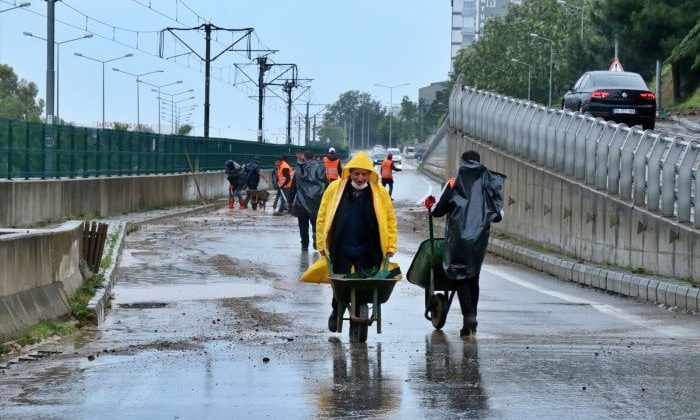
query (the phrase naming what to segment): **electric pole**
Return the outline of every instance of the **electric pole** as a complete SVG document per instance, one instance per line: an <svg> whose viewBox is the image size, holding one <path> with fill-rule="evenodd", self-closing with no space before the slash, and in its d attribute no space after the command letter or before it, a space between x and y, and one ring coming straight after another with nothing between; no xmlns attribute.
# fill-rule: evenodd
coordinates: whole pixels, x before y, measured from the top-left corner
<svg viewBox="0 0 700 420"><path fill-rule="evenodd" d="M205 63L205 83L204 126L203 130L205 139L209 137L210 97L210 81L211 63L227 52L232 51L245 52L250 60L252 50L250 46L251 40L251 35L254 29L250 28L233 29L220 27L210 23L206 23L196 27L188 28L181 28L169 27L160 31L159 48L159 57L164 59L164 36L167 31L179 42ZM212 31L223 31L235 33L244 33L212 58L211 49L211 35ZM204 57L189 45L180 37L176 33L176 31L204 31L205 37L205 53ZM235 49L235 46L244 39L248 42L244 49Z"/></svg>

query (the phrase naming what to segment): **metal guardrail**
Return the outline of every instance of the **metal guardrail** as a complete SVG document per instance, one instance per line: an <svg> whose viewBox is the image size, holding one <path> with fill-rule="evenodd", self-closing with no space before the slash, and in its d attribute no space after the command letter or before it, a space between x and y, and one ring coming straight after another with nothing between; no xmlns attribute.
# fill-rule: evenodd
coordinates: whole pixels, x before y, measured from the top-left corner
<svg viewBox="0 0 700 420"><path fill-rule="evenodd" d="M226 160L233 159L241 163L246 163L260 155L262 167L273 168L274 157L285 154L290 156L303 147L258 143L251 141L133 132L70 126L55 126L0 118L0 179L28 178L63 178L181 173L190 171L187 155L196 171L221 171ZM326 145L304 148L316 154L324 154L327 150ZM339 150L340 155L345 156L347 152Z"/></svg>
<svg viewBox="0 0 700 420"><path fill-rule="evenodd" d="M530 162L561 174L638 206L645 206L648 210L690 225L700 229L700 217L695 217L695 199L700 191L700 143L672 135L634 128L575 112L553 109L534 103L481 90L456 83L449 97L449 124L451 130L461 132Z"/></svg>

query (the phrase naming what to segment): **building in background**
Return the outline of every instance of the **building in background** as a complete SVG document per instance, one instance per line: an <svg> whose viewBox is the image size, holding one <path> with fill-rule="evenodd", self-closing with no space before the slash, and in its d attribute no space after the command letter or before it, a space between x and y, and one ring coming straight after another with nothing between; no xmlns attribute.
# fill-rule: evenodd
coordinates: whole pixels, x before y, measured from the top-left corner
<svg viewBox="0 0 700 420"><path fill-rule="evenodd" d="M443 81L441 82L435 82L430 84L430 85L419 88L419 103L423 102L426 106L430 106L436 98L436 94L440 91L445 89L449 86L447 81Z"/></svg>
<svg viewBox="0 0 700 420"><path fill-rule="evenodd" d="M451 0L452 12L451 51L450 76L453 72L453 67L452 62L457 53L462 49L478 40L480 33L488 19L495 17L501 17L505 15L510 4L521 4L523 0Z"/></svg>

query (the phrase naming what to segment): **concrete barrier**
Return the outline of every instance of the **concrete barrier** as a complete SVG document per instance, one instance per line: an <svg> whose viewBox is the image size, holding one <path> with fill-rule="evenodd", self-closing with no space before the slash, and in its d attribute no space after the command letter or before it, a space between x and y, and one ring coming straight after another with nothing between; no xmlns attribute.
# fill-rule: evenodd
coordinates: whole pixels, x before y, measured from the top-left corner
<svg viewBox="0 0 700 420"><path fill-rule="evenodd" d="M198 193L192 174L183 174L51 180L22 180L0 181L0 197L4 198L0 203L0 226L28 226L48 221L56 221L87 216L98 215L104 217L116 214L154 209L199 200ZM204 199L211 199L225 196L228 192L228 184L222 172L196 173L197 183Z"/></svg>
<svg viewBox="0 0 700 420"><path fill-rule="evenodd" d="M70 312L68 297L79 288L83 280L79 269L80 245L82 234L82 222L72 221L53 229L22 230L10 229L0 229L0 338L6 338L21 330L43 321L57 318Z"/></svg>

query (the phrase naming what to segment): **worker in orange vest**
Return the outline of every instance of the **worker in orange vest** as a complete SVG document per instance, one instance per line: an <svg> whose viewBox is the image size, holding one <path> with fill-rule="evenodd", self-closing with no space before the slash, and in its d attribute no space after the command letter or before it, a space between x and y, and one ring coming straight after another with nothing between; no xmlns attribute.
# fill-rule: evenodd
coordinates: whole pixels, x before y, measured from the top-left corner
<svg viewBox="0 0 700 420"><path fill-rule="evenodd" d="M281 156L277 171L278 186L280 190L282 199L280 202L278 210L272 214L276 216L283 215L285 211L289 209L291 205L291 200L292 182L294 175L294 171L288 162L286 156Z"/></svg>
<svg viewBox="0 0 700 420"><path fill-rule="evenodd" d="M336 153L335 148L331 147L328 151L327 155L323 157L323 161L326 171L326 177L329 182L331 182L339 178L339 176L342 171L341 162L339 157Z"/></svg>
<svg viewBox="0 0 700 420"><path fill-rule="evenodd" d="M401 169L396 167L392 159L392 154L388 154L387 157L381 164L380 174L382 186L384 187L389 186L389 196L391 197L393 190L393 172L401 171Z"/></svg>

